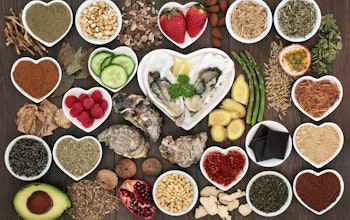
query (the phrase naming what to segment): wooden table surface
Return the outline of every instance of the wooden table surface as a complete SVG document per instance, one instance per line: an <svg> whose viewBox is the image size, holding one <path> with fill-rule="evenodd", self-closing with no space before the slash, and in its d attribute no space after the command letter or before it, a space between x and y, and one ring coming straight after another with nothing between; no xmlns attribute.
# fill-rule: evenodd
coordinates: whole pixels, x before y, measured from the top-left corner
<svg viewBox="0 0 350 220"><path fill-rule="evenodd" d="M335 159L320 170L313 167L303 160L293 149L287 160L281 165L271 168L262 168L250 161L249 169L245 177L233 188L229 192L239 189L244 190L250 178L259 172L266 170L275 170L285 175L291 183L298 172L304 169L311 169L318 171L329 168L338 171L343 177L345 184L345 191L338 204L322 216L317 216L300 204L294 196L290 206L282 215L271 219L349 219L350 192L349 188L350 180L350 149L348 143L350 136L350 115L348 109L350 89L349 59L350 55L349 40L350 27L349 23L350 17L348 12L350 8L349 1L343 0L334 1L326 0L317 0L323 14L333 13L340 28L343 41L343 49L334 62L334 67L331 74L341 80L344 90L344 97L338 108L330 115L316 124L328 121L334 122L341 127L345 136L345 141L343 149ZM19 108L30 101L17 91L11 82L10 77L11 66L19 57L12 46L6 47L4 35L0 33L0 104L0 111L2 118L0 122L0 172L1 176L0 187L0 219L5 220L19 219L12 206L12 199L15 193L19 188L28 183L15 179L5 168L3 157L7 144L13 139L22 134L17 129L15 122L16 114ZM222 28L224 35L222 50L228 53L232 50L238 51L247 50L251 52L261 68L268 60L270 49L270 43L276 39L276 31L273 26L268 36L258 43L246 45L238 42L231 38L225 28ZM193 134L203 131L209 132L206 116L199 124L189 131L178 128L170 119L163 115L163 124L161 136L157 143L151 143L151 149L149 155L161 158L158 148L163 137L171 134L175 139L181 135ZM276 112L267 109L263 120L276 120L286 126L292 135L297 126L305 122L312 122L312 120L305 116L293 106L289 109L286 117L280 121ZM49 172L38 181L52 184L64 191L68 190L66 186L74 181L63 173L53 162ZM192 45L185 49L180 49L165 39L157 48L168 48L186 54L201 48L211 47L210 38L210 28L209 25L203 35ZM49 49L49 56L56 58L59 49L63 41L69 42L75 47L87 48L91 46L80 37L73 25L69 33L60 43ZM116 163L121 157L117 155L106 147L104 147L103 158L96 170L84 179L94 179L97 171L103 168L113 169ZM74 126L67 130L57 129L52 136L43 138L51 147L58 138L66 134L71 134L77 137L88 135ZM9 14L12 7L17 14L29 0L21 1L8 0L0 2L1 18ZM90 134L95 136L104 129L116 123L129 124L121 116L112 111L107 121ZM192 175L197 182L199 189L209 184L200 171L198 163L186 169L181 169ZM245 135L251 127L247 126L244 136L237 141L231 142L215 143L209 138L206 146L217 145L223 148L233 145L244 147ZM107 215L105 219L118 219L122 220L133 219L132 215L121 205L119 211ZM181 217L169 217L158 210L155 219L194 219L194 209L186 215ZM142 94L135 77L122 91L130 93ZM234 219L263 219L254 213L244 218L236 211L232 213ZM144 176L139 169L135 178L144 179L152 185L156 178ZM82 0L67 0L72 9L74 14ZM172 169L179 169L177 165L172 165L168 161L162 160L164 171ZM278 0L266 0L273 13L279 1ZM62 97L48 99L60 106ZM145 50L137 53L139 61L149 51ZM118 41L105 45L110 48L114 48L120 45ZM159 9L166 1L156 1L155 7ZM235 62L236 73L242 72L237 62ZM65 214L59 219L71 219L69 215ZM115 1L120 8L125 4L121 1ZM0 23L2 31L4 28L4 19ZM216 216L202 219L220 219ZM143 160L137 159L138 168ZM310 46L312 40L303 43ZM290 44L283 40L284 45ZM22 54L22 56L29 56L29 54ZM187 1L178 1L184 3Z"/></svg>

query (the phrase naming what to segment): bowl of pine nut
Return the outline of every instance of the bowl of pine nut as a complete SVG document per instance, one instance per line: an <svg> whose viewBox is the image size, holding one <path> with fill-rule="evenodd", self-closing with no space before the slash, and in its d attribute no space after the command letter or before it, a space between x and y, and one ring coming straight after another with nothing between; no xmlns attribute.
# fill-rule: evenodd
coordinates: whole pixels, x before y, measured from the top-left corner
<svg viewBox="0 0 350 220"><path fill-rule="evenodd" d="M164 173L157 178L153 187L153 198L156 205L162 212L168 215L173 216L180 216L185 214L189 212L195 205L197 201L198 197L198 188L196 183L194 179L190 175L185 172L178 170L171 170Z"/></svg>
<svg viewBox="0 0 350 220"><path fill-rule="evenodd" d="M122 16L120 11L117 5L113 1L109 0L87 0L81 4L76 13L75 18L75 25L78 32L81 37L86 41L92 44L99 45L107 44L116 38L121 30L122 26Z"/></svg>

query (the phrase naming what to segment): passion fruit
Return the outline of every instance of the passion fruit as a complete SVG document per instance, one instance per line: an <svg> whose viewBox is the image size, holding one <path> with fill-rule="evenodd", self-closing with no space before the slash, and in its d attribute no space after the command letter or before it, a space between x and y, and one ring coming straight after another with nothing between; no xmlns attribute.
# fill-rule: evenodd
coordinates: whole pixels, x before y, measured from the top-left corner
<svg viewBox="0 0 350 220"><path fill-rule="evenodd" d="M288 46L284 48L283 48L279 54L278 61L282 69L288 74L293 77L300 76L306 73L308 70L311 64L311 54L309 50L304 46L300 44L292 44Z"/></svg>

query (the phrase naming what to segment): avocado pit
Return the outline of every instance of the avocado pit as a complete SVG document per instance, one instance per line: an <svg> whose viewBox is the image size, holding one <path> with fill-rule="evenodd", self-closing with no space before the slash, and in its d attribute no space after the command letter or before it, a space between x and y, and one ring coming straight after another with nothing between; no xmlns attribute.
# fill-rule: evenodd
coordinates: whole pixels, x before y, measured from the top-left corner
<svg viewBox="0 0 350 220"><path fill-rule="evenodd" d="M43 214L47 212L52 208L53 204L53 202L50 196L46 192L42 191L34 191L28 199L26 204L29 211L35 214Z"/></svg>

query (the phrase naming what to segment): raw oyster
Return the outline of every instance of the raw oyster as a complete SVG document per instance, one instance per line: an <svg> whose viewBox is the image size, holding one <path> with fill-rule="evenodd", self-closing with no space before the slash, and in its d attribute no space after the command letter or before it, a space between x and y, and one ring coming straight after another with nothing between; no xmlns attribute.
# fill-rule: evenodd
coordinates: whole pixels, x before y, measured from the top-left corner
<svg viewBox="0 0 350 220"><path fill-rule="evenodd" d="M146 157L149 149L150 145L144 138L137 129L130 126L126 125L117 124L110 127L101 132L98 136L98 140L105 143L109 148L114 150L114 152L125 157L132 158L139 158Z"/></svg>
<svg viewBox="0 0 350 220"><path fill-rule="evenodd" d="M169 160L169 162L177 164L181 167L186 168L190 166L190 165L199 161L203 153L203 151L206 145L207 137L207 132L201 132L195 135L181 136L175 140L170 136L165 137L162 141L159 149L163 158Z"/></svg>
<svg viewBox="0 0 350 220"><path fill-rule="evenodd" d="M141 95L121 93L117 93L112 97L113 103L113 107L116 112L121 114L124 118L143 131L148 135L153 142L157 141L159 137L161 132L162 120L158 111L156 111L151 103Z"/></svg>

